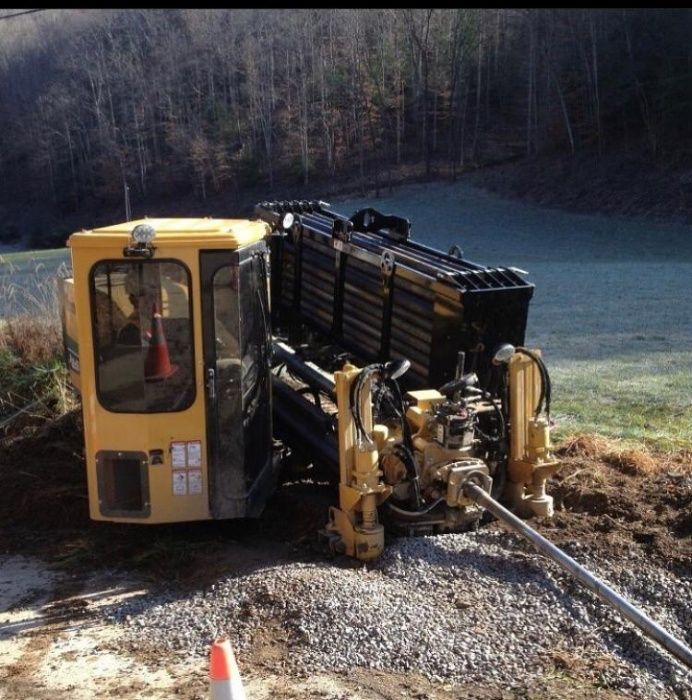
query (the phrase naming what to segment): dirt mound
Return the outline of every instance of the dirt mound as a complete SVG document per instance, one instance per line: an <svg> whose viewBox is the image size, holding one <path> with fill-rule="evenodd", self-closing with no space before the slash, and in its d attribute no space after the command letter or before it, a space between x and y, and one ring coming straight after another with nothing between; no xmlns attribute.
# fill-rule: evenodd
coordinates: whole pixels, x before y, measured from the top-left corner
<svg viewBox="0 0 692 700"><path fill-rule="evenodd" d="M0 477L2 481L0 492L0 525L7 527L27 526L35 530L54 530L61 527L78 527L88 522L88 508L83 451L83 436L81 410L74 410L58 418L46 421L38 426L26 425L20 432L3 439L0 443L2 458L0 465Z"/></svg>
<svg viewBox="0 0 692 700"><path fill-rule="evenodd" d="M555 499L556 514L553 520L541 525L552 533L548 536L559 545L571 545L576 541L593 543L599 547L615 551L637 545L644 547L648 556L659 560L661 566L675 570L689 570L692 560L688 539L692 531L692 460L688 451L671 454L659 454L638 450L613 450L611 444L593 435L568 439L558 451L561 455L562 467L548 488Z"/></svg>
<svg viewBox="0 0 692 700"><path fill-rule="evenodd" d="M615 151L598 155L594 150L585 150L568 159L550 154L528 158L481 169L466 176L471 183L506 197L511 197L545 206L592 214L596 212L611 215L645 217L656 220L689 222L692 218L692 198L690 194L690 166L684 162L663 167L652 161L640 144L626 153Z"/></svg>
<svg viewBox="0 0 692 700"><path fill-rule="evenodd" d="M594 465L607 464L621 472L633 476L645 476L677 469L684 473L692 473L692 452L684 450L677 453L654 453L644 448L633 448L622 449L617 442L598 435L586 433L578 433L566 437L555 451L562 458L569 464L576 459L587 460L587 467L590 466L593 473L598 472ZM608 478L602 472L599 478Z"/></svg>

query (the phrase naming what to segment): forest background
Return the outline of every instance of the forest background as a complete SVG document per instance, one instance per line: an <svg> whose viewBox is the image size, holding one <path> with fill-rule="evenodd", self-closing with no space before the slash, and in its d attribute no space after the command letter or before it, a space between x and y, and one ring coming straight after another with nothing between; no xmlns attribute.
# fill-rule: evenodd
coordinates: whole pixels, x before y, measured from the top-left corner
<svg viewBox="0 0 692 700"><path fill-rule="evenodd" d="M538 201L630 213L652 213L688 218L692 210L692 11L685 9L510 9L164 10L5 10L0 13L0 242L39 246L61 245L72 230L124 219L126 190L133 214L247 214L256 198L321 196L340 191L377 195L401 180L469 177L486 186Z"/></svg>

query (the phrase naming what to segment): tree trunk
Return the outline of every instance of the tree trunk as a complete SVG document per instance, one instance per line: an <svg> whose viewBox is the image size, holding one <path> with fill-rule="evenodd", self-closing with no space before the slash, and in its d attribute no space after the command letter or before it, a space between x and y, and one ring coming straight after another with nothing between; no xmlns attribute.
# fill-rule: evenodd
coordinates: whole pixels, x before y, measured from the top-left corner
<svg viewBox="0 0 692 700"><path fill-rule="evenodd" d="M468 101L469 85L467 80L464 80L464 87L463 106L461 123L460 144L460 168L463 170L465 166L465 138L466 124Z"/></svg>
<svg viewBox="0 0 692 700"><path fill-rule="evenodd" d="M551 65L548 70L556 88L559 99L564 122L568 137L571 153L574 157L575 151L575 145L571 123L567 107L559 81Z"/></svg>
<svg viewBox="0 0 692 700"><path fill-rule="evenodd" d="M533 14L532 10L527 10L528 14L529 43L528 52L528 68L527 91L527 117L526 140L526 150L529 157L534 151L534 144L533 129L534 117L533 110L534 106L535 80L535 34Z"/></svg>
<svg viewBox="0 0 692 700"><path fill-rule="evenodd" d="M470 158L473 162L476 158L476 148L477 144L480 120L480 114L482 91L482 76L483 54L483 15L479 12L478 50L477 61L476 92L474 132L471 148Z"/></svg>
<svg viewBox="0 0 692 700"><path fill-rule="evenodd" d="M636 66L630 33L626 15L626 10L622 9L622 22L624 31L629 62L636 93L638 98L642 120L645 126L652 157L656 158L657 150L657 137L651 113L649 100L643 85L640 81L637 73Z"/></svg>
<svg viewBox="0 0 692 700"><path fill-rule="evenodd" d="M594 27L593 15L590 11L589 16L589 30L591 42L591 51L593 78L594 94L594 108L597 132L598 148L599 156L602 155L603 139L601 121L599 88L597 44Z"/></svg>

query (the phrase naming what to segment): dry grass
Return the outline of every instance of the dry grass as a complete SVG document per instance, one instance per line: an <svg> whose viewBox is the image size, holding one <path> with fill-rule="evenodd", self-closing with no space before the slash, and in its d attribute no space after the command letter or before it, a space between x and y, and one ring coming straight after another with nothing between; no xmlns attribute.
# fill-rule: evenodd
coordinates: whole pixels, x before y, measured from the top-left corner
<svg viewBox="0 0 692 700"><path fill-rule="evenodd" d="M605 455L604 460L610 465L624 473L634 476L644 476L653 475L662 471L662 463L654 458L650 453L640 449L630 449L619 452L615 452Z"/></svg>
<svg viewBox="0 0 692 700"><path fill-rule="evenodd" d="M67 384L67 374L64 364L62 335L56 281L53 276L43 277L40 269L35 270L27 277L18 274L11 268L0 282L0 299L13 304L20 312L0 321L0 424L12 417L11 428L16 428L28 420L39 419L52 419L72 409L75 403ZM28 413L17 413L28 406L32 407ZM22 280L21 285L15 279Z"/></svg>
<svg viewBox="0 0 692 700"><path fill-rule="evenodd" d="M559 455L568 457L575 456L599 458L606 454L612 447L612 442L601 436L588 433L579 433L567 436L556 451Z"/></svg>
<svg viewBox="0 0 692 700"><path fill-rule="evenodd" d="M564 438L554 452L562 458L568 467L568 471L575 474L590 471L595 479L602 469L613 468L626 475L642 477L653 476L663 473L675 472L680 473L692 473L692 450L667 451L663 452L649 449L645 447L635 448L624 446L618 441L589 433L577 433Z"/></svg>
<svg viewBox="0 0 692 700"><path fill-rule="evenodd" d="M0 351L8 352L24 364L46 363L62 355L62 336L56 274L47 274L44 264L40 261L33 264L31 268L22 267L0 256L0 274L0 307L6 315L5 320L0 320ZM62 266L58 270L57 275L62 276L67 272Z"/></svg>
<svg viewBox="0 0 692 700"><path fill-rule="evenodd" d="M0 351L4 350L11 353L25 364L32 365L48 363L61 356L62 350L62 332L59 319L56 315L52 314L32 315L25 314L4 321L0 329Z"/></svg>

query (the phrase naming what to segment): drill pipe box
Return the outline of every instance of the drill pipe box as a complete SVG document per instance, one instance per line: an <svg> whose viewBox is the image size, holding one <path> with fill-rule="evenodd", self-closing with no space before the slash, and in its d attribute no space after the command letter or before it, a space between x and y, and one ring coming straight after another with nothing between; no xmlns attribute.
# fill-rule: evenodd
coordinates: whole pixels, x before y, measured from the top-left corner
<svg viewBox="0 0 692 700"><path fill-rule="evenodd" d="M404 358L411 361L411 370L401 379L406 388L438 387L455 377L459 351L465 352L465 371L477 371L483 384L488 380L493 352L500 343L523 345L529 304L535 286L527 282L516 268L488 267L430 248L410 239L410 222L397 216L384 216L371 209L359 211L348 219L333 212L322 202L262 202L254 212L273 227L271 278L273 327L286 329L294 346L305 341L305 331L318 331L326 340L354 353L362 363Z"/></svg>

